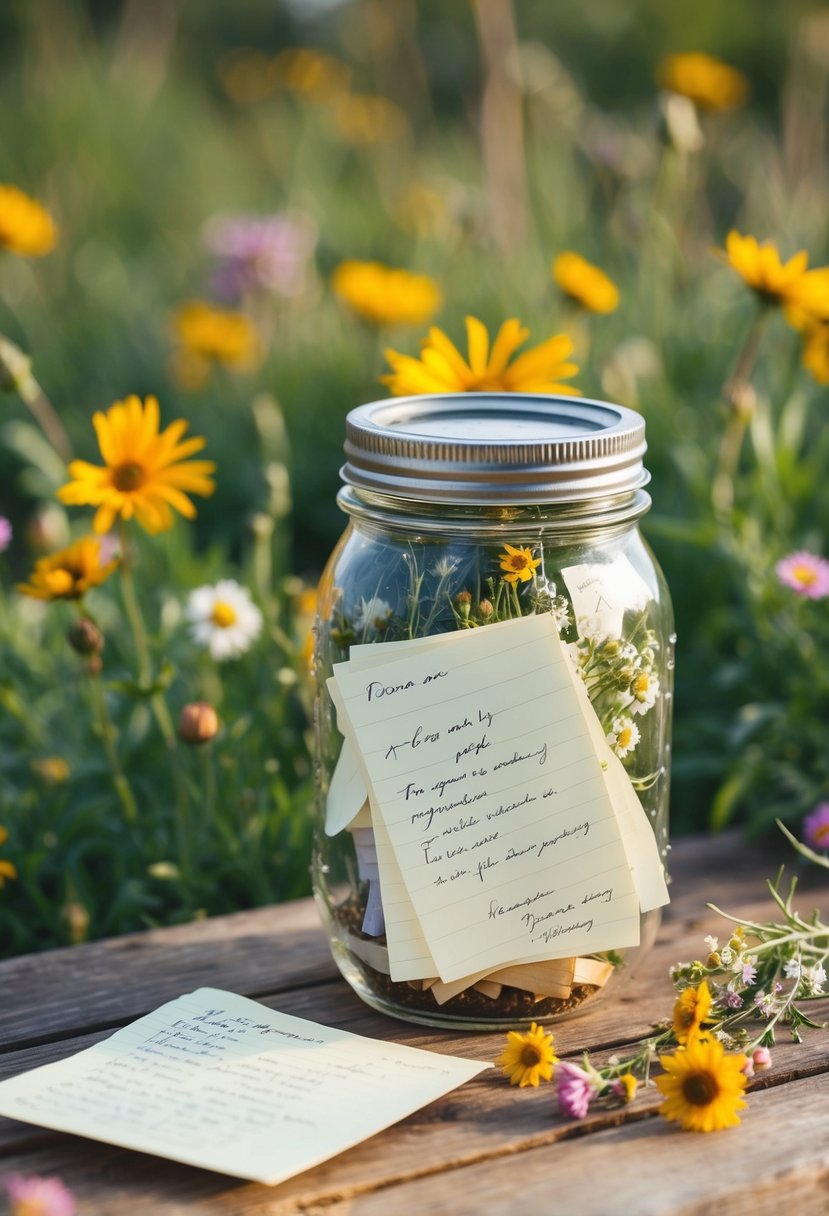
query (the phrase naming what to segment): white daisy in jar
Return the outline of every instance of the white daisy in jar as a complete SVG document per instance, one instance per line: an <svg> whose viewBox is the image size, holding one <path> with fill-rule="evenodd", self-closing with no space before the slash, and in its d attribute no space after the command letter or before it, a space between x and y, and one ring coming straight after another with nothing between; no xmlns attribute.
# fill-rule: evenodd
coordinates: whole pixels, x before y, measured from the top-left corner
<svg viewBox="0 0 829 1216"><path fill-rule="evenodd" d="M650 670L641 670L636 673L631 683L629 690L632 700L628 707L631 713L641 715L647 713L653 706L659 692L659 678Z"/></svg>
<svg viewBox="0 0 829 1216"><path fill-rule="evenodd" d="M640 739L640 730L631 717L616 717L612 722L610 730L606 735L606 739L617 756L622 760L634 750Z"/></svg>
<svg viewBox="0 0 829 1216"><path fill-rule="evenodd" d="M206 648L214 660L220 662L239 657L248 650L260 634L263 622L262 613L252 600L249 591L234 580L225 578L214 585L204 585L190 593L185 614L190 624L190 635L197 644Z"/></svg>
<svg viewBox="0 0 829 1216"><path fill-rule="evenodd" d="M352 624L355 631L361 633L365 636L383 632L387 627L392 615L391 604L376 595L367 599L362 597L353 619Z"/></svg>

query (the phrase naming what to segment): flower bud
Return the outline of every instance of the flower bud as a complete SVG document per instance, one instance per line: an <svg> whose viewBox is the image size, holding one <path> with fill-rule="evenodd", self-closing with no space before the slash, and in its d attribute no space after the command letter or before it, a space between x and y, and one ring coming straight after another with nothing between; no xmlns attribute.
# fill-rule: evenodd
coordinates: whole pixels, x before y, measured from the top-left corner
<svg viewBox="0 0 829 1216"><path fill-rule="evenodd" d="M493 615L494 608L490 600L484 599L479 602L478 609L480 615L483 619L487 619Z"/></svg>
<svg viewBox="0 0 829 1216"><path fill-rule="evenodd" d="M720 968L722 964L722 960L720 954L715 951L708 955L706 961L706 965L710 968Z"/></svg>
<svg viewBox="0 0 829 1216"><path fill-rule="evenodd" d="M458 612L464 619L468 619L470 612L472 598L471 593L467 590L461 590L454 598L454 603Z"/></svg>
<svg viewBox="0 0 829 1216"><path fill-rule="evenodd" d="M760 1046L754 1050L751 1058L755 1069L765 1069L770 1067L772 1062L771 1052L768 1047Z"/></svg>
<svg viewBox="0 0 829 1216"><path fill-rule="evenodd" d="M79 654L85 656L100 654L104 647L105 642L103 634L93 621L88 618L82 618L73 622L67 632L67 639L71 647Z"/></svg>
<svg viewBox="0 0 829 1216"><path fill-rule="evenodd" d="M178 724L178 734L183 743L193 746L199 746L212 740L219 731L219 718L214 708L209 703L201 701L186 704L181 711Z"/></svg>

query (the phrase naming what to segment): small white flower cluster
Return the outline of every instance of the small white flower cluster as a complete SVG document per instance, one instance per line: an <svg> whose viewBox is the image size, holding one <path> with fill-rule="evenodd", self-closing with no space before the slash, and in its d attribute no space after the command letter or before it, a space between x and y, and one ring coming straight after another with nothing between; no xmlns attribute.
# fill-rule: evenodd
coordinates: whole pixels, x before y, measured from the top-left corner
<svg viewBox="0 0 829 1216"><path fill-rule="evenodd" d="M352 620L353 629L365 638L372 637L384 631L392 615L392 607L388 602L376 595L367 599L362 597Z"/></svg>
<svg viewBox="0 0 829 1216"><path fill-rule="evenodd" d="M655 670L655 638L648 629L639 648L633 641L608 636L600 620L592 618L579 618L579 638L575 648L577 667L605 729L606 739L617 756L622 760L634 751L641 738L641 730L636 721L655 706L660 690L660 682Z"/></svg>

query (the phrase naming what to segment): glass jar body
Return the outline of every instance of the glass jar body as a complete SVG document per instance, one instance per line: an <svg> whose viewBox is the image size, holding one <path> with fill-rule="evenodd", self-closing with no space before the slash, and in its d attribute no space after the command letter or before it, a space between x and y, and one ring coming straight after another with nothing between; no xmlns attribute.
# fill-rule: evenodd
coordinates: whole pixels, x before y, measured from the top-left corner
<svg viewBox="0 0 829 1216"><path fill-rule="evenodd" d="M376 870L372 869L370 809L364 804L349 829L328 836L325 826L329 789L343 743L325 681L354 644L379 644L476 627L538 612L551 613L585 685L609 743L625 767L655 835L663 862L667 856L674 634L671 606L665 582L636 524L650 502L642 491L599 502L538 507L426 506L346 488L339 502L352 518L321 579L314 664L317 687L315 711L318 802L312 873L314 892L329 933L332 951L345 978L367 1003L394 1016L431 1025L498 1029L563 1018L586 1009L629 977L655 937L660 912L643 915L639 947L577 961L569 995L546 995L503 983L476 982L439 1004L429 981L392 982L377 904L383 902Z"/></svg>

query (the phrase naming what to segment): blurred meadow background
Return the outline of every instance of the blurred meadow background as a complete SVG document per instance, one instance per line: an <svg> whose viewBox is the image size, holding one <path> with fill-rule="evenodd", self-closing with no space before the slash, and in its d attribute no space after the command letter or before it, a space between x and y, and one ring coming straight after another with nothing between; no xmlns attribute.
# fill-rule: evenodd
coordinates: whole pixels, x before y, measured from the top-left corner
<svg viewBox="0 0 829 1216"><path fill-rule="evenodd" d="M602 0L579 6L500 0L11 0L0 8L0 930L0 956L307 894L312 796L309 648L315 582L344 524L335 504L346 411L386 393L387 349L414 356L435 324L466 354L465 317L478 317L493 335L511 317L529 329L528 348L559 334L570 338L578 391L630 405L646 417L654 508L643 524L675 597L678 639L672 831L716 831L733 822L760 833L780 817L829 849L829 567L825 545L829 523L829 243L826 145L829 15L818 1L737 1ZM162 429L184 419L216 469L169 529L126 521L89 548L68 549L93 533L93 509L58 499L71 458L101 464L92 416L133 395L158 398ZM125 410L107 425L128 435Z"/></svg>

